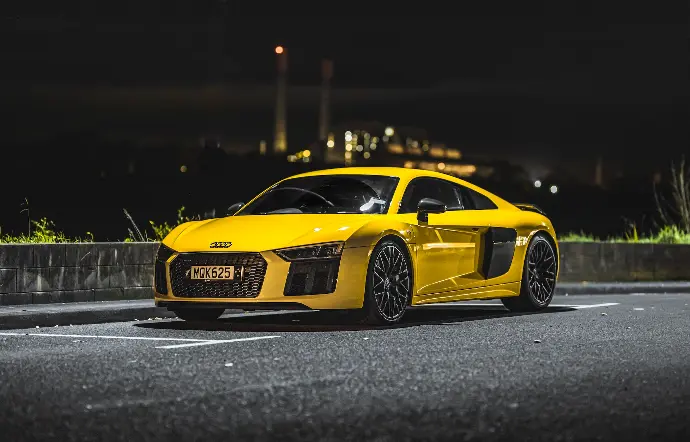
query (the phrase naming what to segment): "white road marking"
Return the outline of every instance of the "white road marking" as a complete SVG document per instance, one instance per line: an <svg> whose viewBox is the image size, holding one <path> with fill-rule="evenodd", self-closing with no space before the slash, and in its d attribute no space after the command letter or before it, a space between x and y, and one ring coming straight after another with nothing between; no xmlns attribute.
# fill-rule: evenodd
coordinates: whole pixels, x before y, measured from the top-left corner
<svg viewBox="0 0 690 442"><path fill-rule="evenodd" d="M29 336L52 337L81 338L113 339L130 340L159 341L187 342L184 344L177 344L155 347L162 349L173 349L206 345L228 343L249 341L278 338L281 337L276 335L220 340L199 339L177 338L151 337L112 336L110 335L89 335L67 334L41 333L10 333L0 332L0 336Z"/></svg>
<svg viewBox="0 0 690 442"><path fill-rule="evenodd" d="M242 338L226 340L206 340L193 343L172 345L156 347L162 349L173 349L191 347L207 345L238 342L253 341L258 340L279 338L281 336L258 336L256 337Z"/></svg>
<svg viewBox="0 0 690 442"><path fill-rule="evenodd" d="M26 334L10 333L0 333L0 335L11 335L20 336L24 335L33 336L61 337L76 338L91 338L112 339L135 340L167 341L183 341L194 342L205 341L200 339L172 338L148 337L111 336L107 335L88 335L66 334L40 333L30 333Z"/></svg>
<svg viewBox="0 0 690 442"><path fill-rule="evenodd" d="M441 307L451 305L456 306L479 307L496 307L500 306L503 307L502 304L496 303L483 303L461 302L447 302L449 303L426 304L420 304L413 307L425 307L429 306L436 307ZM619 303L602 303L598 304L586 304L582 305L574 304L550 304L549 307L582 309L591 308L607 307L610 306L619 305Z"/></svg>
<svg viewBox="0 0 690 442"><path fill-rule="evenodd" d="M554 307L569 307L577 309L595 308L606 307L610 306L619 305L619 303L600 303L602 304L584 305L551 305Z"/></svg>

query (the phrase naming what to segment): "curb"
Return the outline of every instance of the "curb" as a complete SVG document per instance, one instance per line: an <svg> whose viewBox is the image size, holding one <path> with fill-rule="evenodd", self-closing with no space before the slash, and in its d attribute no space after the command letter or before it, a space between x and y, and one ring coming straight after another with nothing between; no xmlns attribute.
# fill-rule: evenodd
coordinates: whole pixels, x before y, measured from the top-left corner
<svg viewBox="0 0 690 442"><path fill-rule="evenodd" d="M0 308L0 329L16 329L42 327L77 325L132 321L137 320L146 320L153 317L164 318L175 318L175 314L164 308L155 307L153 300L137 300L135 301L111 301L53 304L8 306Z"/></svg>
<svg viewBox="0 0 690 442"><path fill-rule="evenodd" d="M38 304L7 306L0 307L0 330L74 325L94 324L140 320L147 320L151 318L176 318L175 314L163 307L156 307L152 299L138 300ZM559 296L572 295L594 295L657 294L690 293L690 281L667 281L665 282L612 282L602 283L592 282L562 283L557 284L555 295Z"/></svg>
<svg viewBox="0 0 690 442"><path fill-rule="evenodd" d="M663 281L653 282L588 282L566 283L558 283L555 291L555 295L610 295L633 294L643 293L648 294L689 293L690 293L690 281Z"/></svg>

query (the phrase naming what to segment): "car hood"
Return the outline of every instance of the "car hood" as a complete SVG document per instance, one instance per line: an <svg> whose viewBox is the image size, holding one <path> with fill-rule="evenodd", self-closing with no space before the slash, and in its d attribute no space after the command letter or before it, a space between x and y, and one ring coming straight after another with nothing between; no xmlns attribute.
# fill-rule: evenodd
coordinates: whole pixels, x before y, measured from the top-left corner
<svg viewBox="0 0 690 442"><path fill-rule="evenodd" d="M382 215L340 214L335 215L311 214L277 214L273 215L245 215L193 222L179 226L164 240L165 244L180 252L203 251L263 251L295 246L335 241L345 241L356 231L369 221ZM228 249L210 249L210 243L220 241L233 243Z"/></svg>

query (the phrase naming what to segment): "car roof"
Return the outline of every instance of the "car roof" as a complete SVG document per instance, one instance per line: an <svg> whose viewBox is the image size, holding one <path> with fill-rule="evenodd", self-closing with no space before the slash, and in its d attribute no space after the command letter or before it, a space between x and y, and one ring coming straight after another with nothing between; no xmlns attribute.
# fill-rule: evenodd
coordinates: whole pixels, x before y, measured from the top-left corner
<svg viewBox="0 0 690 442"><path fill-rule="evenodd" d="M427 170L397 167L381 167L369 166L367 167L349 167L326 169L308 172L293 176L290 178L300 177L326 175L354 174L359 175L378 175L405 178L411 178L421 176L427 176L445 179L454 178L449 175Z"/></svg>

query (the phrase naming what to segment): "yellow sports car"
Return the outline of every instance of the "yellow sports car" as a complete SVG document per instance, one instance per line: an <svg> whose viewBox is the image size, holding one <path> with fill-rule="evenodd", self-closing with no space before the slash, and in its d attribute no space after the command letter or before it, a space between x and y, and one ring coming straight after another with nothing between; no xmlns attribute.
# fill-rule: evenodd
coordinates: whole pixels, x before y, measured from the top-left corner
<svg viewBox="0 0 690 442"><path fill-rule="evenodd" d="M453 301L499 298L511 311L535 311L545 308L552 299L558 272L558 247L552 222L534 205L512 204L472 184L444 174L414 169L371 167L353 167L305 173L277 182L245 205L239 203L230 207L228 217L183 223L175 228L163 241L156 256L154 281L156 305L173 310L180 318L191 321L217 319L226 309L265 310L303 309L347 310L361 322L387 324L401 320L408 306Z"/></svg>

